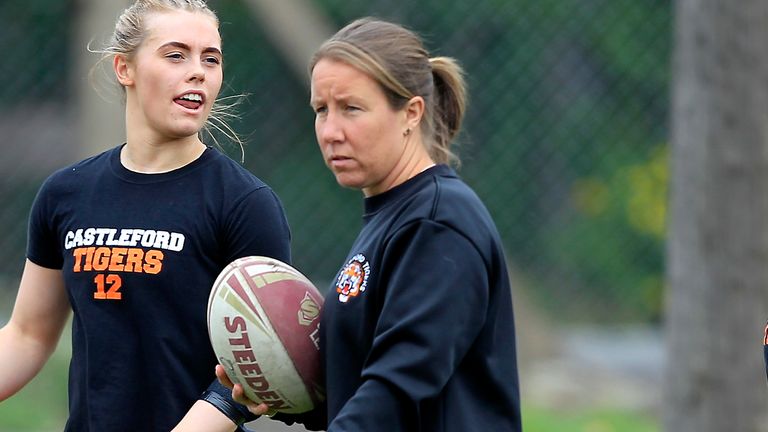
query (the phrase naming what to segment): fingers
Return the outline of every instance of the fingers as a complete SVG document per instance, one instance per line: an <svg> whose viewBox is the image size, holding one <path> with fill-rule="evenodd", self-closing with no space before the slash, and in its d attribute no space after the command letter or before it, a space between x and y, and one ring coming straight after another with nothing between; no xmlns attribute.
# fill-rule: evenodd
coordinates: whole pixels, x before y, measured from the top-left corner
<svg viewBox="0 0 768 432"><path fill-rule="evenodd" d="M227 375L223 366L219 365L216 365L215 369L215 373L217 378L220 383L226 387L230 388L230 389L234 387L232 382Z"/></svg>
<svg viewBox="0 0 768 432"><path fill-rule="evenodd" d="M253 409L252 410L250 406L249 408L249 412L250 410L253 414L260 415L266 415L270 417L276 414L278 412L277 411L270 409L269 409L267 405L263 403L262 403L258 405Z"/></svg>
<svg viewBox="0 0 768 432"><path fill-rule="evenodd" d="M246 396L241 384L234 384L227 375L223 366L219 365L216 365L215 371L217 378L222 385L232 389L232 398L237 402L247 407L249 411L256 415L266 415L271 416L275 414L276 410L270 410L268 406L264 403L254 402Z"/></svg>
<svg viewBox="0 0 768 432"><path fill-rule="evenodd" d="M256 415L266 415L270 416L275 414L275 410L270 410L268 406L264 403L255 402L247 397L244 392L242 385L236 383L233 388L232 396L235 401L244 405L248 408L249 411Z"/></svg>
<svg viewBox="0 0 768 432"><path fill-rule="evenodd" d="M249 404L254 404L254 401L252 401L246 397L243 389L241 384L234 385L232 393L233 399L239 403L248 405Z"/></svg>

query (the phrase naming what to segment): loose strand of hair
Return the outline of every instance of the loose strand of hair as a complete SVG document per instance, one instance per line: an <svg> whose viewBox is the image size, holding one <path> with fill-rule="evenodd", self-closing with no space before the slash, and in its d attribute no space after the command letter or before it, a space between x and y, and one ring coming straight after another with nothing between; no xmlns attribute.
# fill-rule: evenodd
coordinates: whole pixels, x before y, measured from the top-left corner
<svg viewBox="0 0 768 432"><path fill-rule="evenodd" d="M234 109L244 101L247 95L243 94L226 96L221 97L217 100L212 109L207 121L202 129L211 137L217 147L224 150L214 132L216 131L238 145L241 155L240 162L244 164L245 158L245 154L244 143L239 134L230 126L229 121L234 120L239 120L243 117Z"/></svg>

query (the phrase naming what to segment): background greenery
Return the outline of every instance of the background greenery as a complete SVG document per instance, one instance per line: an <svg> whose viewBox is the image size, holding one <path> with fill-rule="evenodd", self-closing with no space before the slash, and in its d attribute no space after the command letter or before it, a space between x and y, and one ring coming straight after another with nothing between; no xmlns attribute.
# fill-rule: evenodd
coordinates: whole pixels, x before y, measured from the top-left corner
<svg viewBox="0 0 768 432"><path fill-rule="evenodd" d="M466 68L471 100L464 131L457 143L463 163L460 173L486 203L500 230L515 279L516 298L528 297L532 308L564 328L577 324L658 324L661 308L667 184L669 68L672 9L669 0L423 0L317 0L311 2L338 28L356 17L371 15L399 22L421 33L433 54L456 57ZM242 0L210 0L220 16L225 55L226 95L248 93L248 98L240 108L242 118L232 125L246 138L245 165L275 188L285 205L293 235L294 264L322 287L332 279L360 225L361 197L358 192L340 189L321 161L315 142L305 77L294 72ZM0 298L13 299L24 260L28 209L38 187L51 170L39 162L77 144L65 145L76 105L73 64L86 47L75 44L77 4L74 0L29 0L22 2L0 2L0 44L6 57L0 66L5 85L0 88L0 136L44 139L48 150L0 164L0 223L5 229L0 242ZM0 405L0 431L57 429L66 409L66 351L64 347L35 381L18 396ZM571 412L567 406L547 407L527 406L525 420L531 431L654 431L655 422L631 412ZM227 144L223 149L239 161L239 149ZM108 35L93 35L96 45ZM42 112L50 113L47 122L39 120ZM2 305L9 311L12 299Z"/></svg>
<svg viewBox="0 0 768 432"><path fill-rule="evenodd" d="M66 419L66 367L68 363L69 352L64 343L43 370L30 384L14 397L0 404L0 432L46 432L61 431ZM650 415L639 414L631 410L603 409L573 410L568 407L545 407L524 405L523 410L524 430L532 432L654 432L659 430L657 421Z"/></svg>
<svg viewBox="0 0 768 432"><path fill-rule="evenodd" d="M315 2L337 27L361 15L372 15L395 20L421 32L433 54L455 56L466 68L471 98L465 130L457 144L464 162L460 174L477 190L495 218L514 267L524 274L541 304L560 318L627 322L659 319L667 172L666 157L671 6L668 1L598 0L487 0L469 3L458 1L362 1L320 0ZM249 93L235 126L247 139L245 165L275 188L285 204L293 231L295 264L316 280L328 281L334 274L359 224L361 197L357 192L341 190L323 165L316 147L304 78L296 75L254 20L251 10L240 0L210 1L220 15L225 52L226 94ZM63 78L71 74L72 2L4 2L0 9L0 37L10 58L2 67L12 81L0 91L3 112L38 102L60 104L64 110L73 97ZM7 172L0 190L4 206L0 215L10 234L1 240L0 274L15 278L23 257L26 216L32 197L47 172ZM233 157L239 159L239 148L224 146ZM106 35L93 35L97 44Z"/></svg>
<svg viewBox="0 0 768 432"><path fill-rule="evenodd" d="M514 267L525 276L539 305L559 318L571 321L642 322L657 320L660 314L667 170L666 155L671 7L668 1L596 0L567 0L425 1L421 2L317 0L338 27L357 17L371 15L398 21L420 32L433 54L455 56L465 66L472 99L465 130L458 144L464 162L461 174L485 201L497 223ZM253 111L244 115L243 123L252 133L245 163L271 183L284 200L295 237L295 263L317 280L331 279L359 224L360 195L339 190L317 156L312 129L312 114L307 105L307 92L294 78L258 28L250 25L248 12L240 1L219 1L229 61L245 52L253 62L237 62L236 70L227 69L233 88L253 91Z"/></svg>

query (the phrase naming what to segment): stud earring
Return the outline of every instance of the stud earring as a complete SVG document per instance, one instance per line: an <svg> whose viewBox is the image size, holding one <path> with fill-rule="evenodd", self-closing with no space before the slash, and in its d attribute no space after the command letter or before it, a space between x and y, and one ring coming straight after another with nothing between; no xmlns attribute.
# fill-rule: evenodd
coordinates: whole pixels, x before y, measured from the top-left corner
<svg viewBox="0 0 768 432"><path fill-rule="evenodd" d="M407 129L403 132L403 135L404 137L409 135L411 131L411 129L409 128Z"/></svg>

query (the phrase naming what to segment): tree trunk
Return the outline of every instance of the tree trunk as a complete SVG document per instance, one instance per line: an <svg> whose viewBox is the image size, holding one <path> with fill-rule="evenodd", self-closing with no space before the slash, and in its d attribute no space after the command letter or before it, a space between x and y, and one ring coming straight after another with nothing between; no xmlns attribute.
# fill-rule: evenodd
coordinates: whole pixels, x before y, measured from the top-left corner
<svg viewBox="0 0 768 432"><path fill-rule="evenodd" d="M300 81L308 87L309 83L308 68L310 58L318 47L336 31L330 19L325 15L323 10L311 0L246 0L246 4L250 7L254 18L265 30L269 38L289 64Z"/></svg>
<svg viewBox="0 0 768 432"><path fill-rule="evenodd" d="M123 92L115 80L111 61L101 64L95 69L91 80L91 71L100 58L100 54L88 52L89 41L91 50L98 50L105 46L114 29L116 19L123 10L134 2L127 0L77 0L77 14L74 21L76 27L73 59L75 59L73 86L76 92L76 99L79 114L78 159L88 157L125 142L125 113Z"/></svg>
<svg viewBox="0 0 768 432"><path fill-rule="evenodd" d="M672 176L668 251L667 342L668 362L664 389L663 424L667 432L749 432L768 431L768 392L762 354L762 330L768 315L768 52L764 48L768 42L768 3L764 0L679 0L676 4L672 99Z"/></svg>

